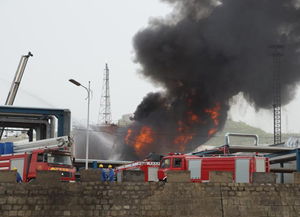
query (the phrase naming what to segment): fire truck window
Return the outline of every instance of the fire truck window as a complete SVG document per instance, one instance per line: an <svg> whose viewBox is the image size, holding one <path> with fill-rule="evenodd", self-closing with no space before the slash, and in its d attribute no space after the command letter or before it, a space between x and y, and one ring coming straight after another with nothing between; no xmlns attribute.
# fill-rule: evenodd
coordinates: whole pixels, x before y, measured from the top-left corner
<svg viewBox="0 0 300 217"><path fill-rule="evenodd" d="M37 162L43 162L43 154L38 154L37 158Z"/></svg>
<svg viewBox="0 0 300 217"><path fill-rule="evenodd" d="M181 166L182 159L180 158L175 158L173 164L174 162L173 167L176 168L180 168Z"/></svg>
<svg viewBox="0 0 300 217"><path fill-rule="evenodd" d="M48 161L46 162L53 164L68 165L72 165L72 163L71 156L65 155L49 154L48 155Z"/></svg>
<svg viewBox="0 0 300 217"><path fill-rule="evenodd" d="M47 154L44 154L44 158L43 161L46 162L48 161L48 157Z"/></svg>
<svg viewBox="0 0 300 217"><path fill-rule="evenodd" d="M170 159L168 158L169 159L165 159L162 161L161 168L169 168L170 166Z"/></svg>

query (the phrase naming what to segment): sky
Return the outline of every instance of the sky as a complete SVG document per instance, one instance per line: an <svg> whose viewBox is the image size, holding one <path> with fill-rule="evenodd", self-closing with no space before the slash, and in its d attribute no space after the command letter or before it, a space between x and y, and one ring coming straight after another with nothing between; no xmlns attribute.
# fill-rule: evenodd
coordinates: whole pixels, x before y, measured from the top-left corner
<svg viewBox="0 0 300 217"><path fill-rule="evenodd" d="M72 78L87 86L89 79L91 83L91 87L93 92L91 102L91 121L97 123L102 87L103 71L107 61L110 71L110 86L112 117L114 121L118 120L123 114L132 113L147 92L157 89L155 87L137 74L139 66L134 63L134 55L132 45L132 39L138 30L147 26L149 18L163 16L171 11L169 6L156 0L133 0L127 1L111 0L107 1L103 0L54 0L48 1L28 0L24 1L6 0L0 0L0 26L1 30L0 39L0 94L0 104L4 103L7 95L21 56L31 50L34 56L28 62L18 94L15 101L16 106L28 106L69 108L74 119L81 121L86 118L86 92L83 88L77 87L67 81Z"/></svg>
<svg viewBox="0 0 300 217"><path fill-rule="evenodd" d="M144 96L151 91L155 91L159 89L137 73L140 66L134 62L134 53L132 43L133 36L140 30L146 27L151 18L163 17L170 13L172 8L168 5L157 0L129 0L125 1L117 0L53 0L49 1L29 0L24 1L12 0L0 0L0 7L0 104L4 104L14 75L21 56L30 51L35 55L29 59L14 105L21 106L60 108L68 108L72 111L73 122L85 123L87 111L86 91L82 88L71 84L68 80L72 78L86 86L91 81L92 94L91 105L91 122L97 124L102 87L103 71L107 62L110 70L110 87L112 118L115 123L124 114L133 113ZM237 121L244 121L253 126L259 127L272 133L272 110L255 111L242 97L238 96L233 99L233 105L230 111L230 117ZM282 120L283 132L300 132L299 118L300 91L297 90L296 98L288 105L283 108Z"/></svg>

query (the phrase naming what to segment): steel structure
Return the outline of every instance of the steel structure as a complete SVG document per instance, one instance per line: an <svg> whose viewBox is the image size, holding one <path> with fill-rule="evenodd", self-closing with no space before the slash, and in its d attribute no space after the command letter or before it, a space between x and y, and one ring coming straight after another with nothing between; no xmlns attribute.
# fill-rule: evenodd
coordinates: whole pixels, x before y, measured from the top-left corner
<svg viewBox="0 0 300 217"><path fill-rule="evenodd" d="M100 125L104 125L111 124L112 120L111 119L111 108L110 99L109 80L109 70L107 62L105 65L103 80L102 93L100 103L100 108L98 120L98 124Z"/></svg>
<svg viewBox="0 0 300 217"><path fill-rule="evenodd" d="M13 105L18 89L24 73L29 57L33 56L31 52L27 52L29 53L27 55L23 55L20 60L17 70L15 74L15 76L10 89L8 96L6 100L5 105Z"/></svg>
<svg viewBox="0 0 300 217"><path fill-rule="evenodd" d="M15 128L27 128L32 130L36 130L37 135L36 136L38 140L54 137L54 132L57 131L57 137L66 136L70 136L71 118L71 112L67 109L38 108L21 107L9 106L0 106L0 128L12 127ZM57 126L55 130L55 121L53 120L54 116L57 120Z"/></svg>
<svg viewBox="0 0 300 217"><path fill-rule="evenodd" d="M273 45L270 46L270 47L272 51L273 64L274 68L273 71L273 103L274 133L274 144L278 144L281 143L281 77L281 58L283 55L283 45L277 44Z"/></svg>
<svg viewBox="0 0 300 217"><path fill-rule="evenodd" d="M6 100L5 105L13 105L19 87L25 70L29 57L31 57L33 56L31 52L28 52L28 54L21 57L18 67L9 92ZM1 128L3 129L0 129L0 141L1 139L5 128Z"/></svg>

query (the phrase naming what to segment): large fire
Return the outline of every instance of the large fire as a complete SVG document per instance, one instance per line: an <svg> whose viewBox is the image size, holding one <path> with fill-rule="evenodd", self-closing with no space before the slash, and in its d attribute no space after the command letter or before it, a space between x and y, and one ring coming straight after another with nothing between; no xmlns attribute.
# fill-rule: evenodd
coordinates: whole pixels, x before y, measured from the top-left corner
<svg viewBox="0 0 300 217"><path fill-rule="evenodd" d="M219 119L218 119L220 115L219 111L220 111L221 108L220 103L216 103L216 106L210 109L206 109L205 112L209 114L211 119L212 119L214 124L214 128L211 128L208 132L208 136L211 136L217 132L217 130L219 123Z"/></svg>
<svg viewBox="0 0 300 217"><path fill-rule="evenodd" d="M184 152L185 150L185 146L191 139L192 141L193 135L194 134L184 134L186 135L181 135L176 137L174 140L174 144L178 145L179 146L179 150L180 152Z"/></svg>
<svg viewBox="0 0 300 217"><path fill-rule="evenodd" d="M200 122L199 116L195 114L191 111L189 111L188 113L187 111L188 117L189 124L190 123L196 123Z"/></svg>
<svg viewBox="0 0 300 217"><path fill-rule="evenodd" d="M129 128L127 132L127 134L125 138L125 142L126 144L130 144L130 141L129 141L133 131L131 131L133 130Z"/></svg>
<svg viewBox="0 0 300 217"><path fill-rule="evenodd" d="M177 129L178 137L177 135L173 141L174 145L175 143L178 147L180 152L184 152L185 150L186 144L187 144L193 139L194 133L191 129L191 125L195 123L199 123L200 121L200 120L199 116L195 114L191 111L190 111L188 112L187 113L187 120L188 124L182 121L178 121L178 125Z"/></svg>
<svg viewBox="0 0 300 217"><path fill-rule="evenodd" d="M143 126L140 131L138 135L134 138L132 142L131 143L130 138L133 132L132 129L128 129L125 139L126 144L132 144L133 147L137 155L144 157L142 156L148 153L145 153L145 146L148 146L154 142L153 134L154 134L152 129L151 128L147 126Z"/></svg>
<svg viewBox="0 0 300 217"><path fill-rule="evenodd" d="M178 121L177 122L176 134L172 137L174 138L169 142L173 143L174 151L185 152L186 146L194 137L198 135L195 129L199 124L206 125L211 121L205 120L205 121L192 111L188 111L183 119ZM156 139L154 131L151 127L147 126L142 127L134 130L130 128L127 130L127 134L124 139L126 144L128 144L134 148L136 154L141 158L145 157L149 153L147 152L155 151L151 145L160 140L157 137ZM210 137L218 131L220 111L221 107L219 102L214 107L206 109L203 111L209 118L212 122L213 127L207 131L208 137ZM164 135L164 133L161 134Z"/></svg>

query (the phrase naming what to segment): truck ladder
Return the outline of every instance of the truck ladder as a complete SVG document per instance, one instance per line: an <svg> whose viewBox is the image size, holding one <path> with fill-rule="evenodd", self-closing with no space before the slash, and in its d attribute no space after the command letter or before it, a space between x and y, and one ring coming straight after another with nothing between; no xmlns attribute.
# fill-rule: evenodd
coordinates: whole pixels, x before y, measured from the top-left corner
<svg viewBox="0 0 300 217"><path fill-rule="evenodd" d="M32 142L29 142L25 144L14 144L14 153L18 153L29 152L37 149L54 148L70 148L72 144L72 139L67 136L62 136L64 137L59 137L55 138L40 140Z"/></svg>

